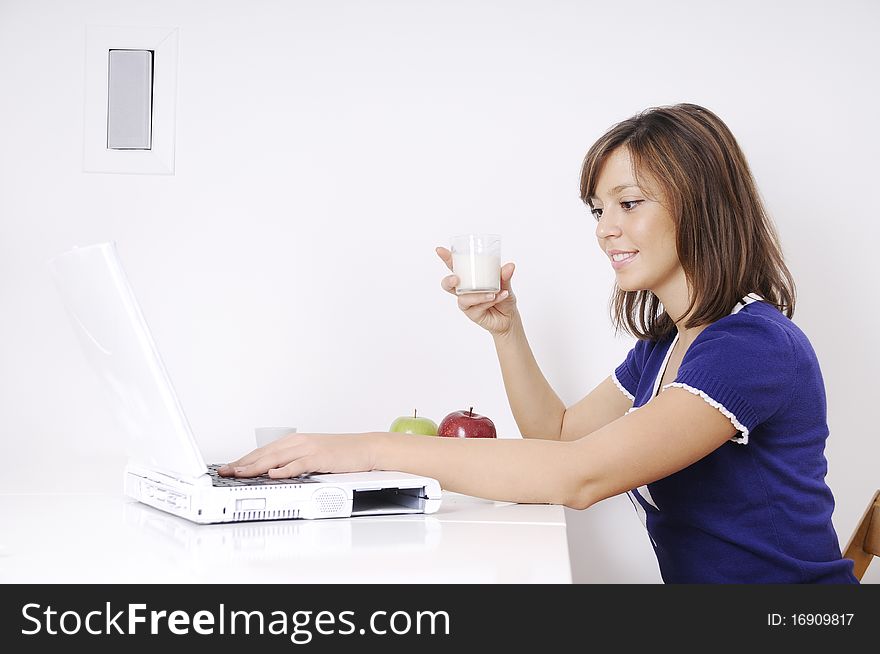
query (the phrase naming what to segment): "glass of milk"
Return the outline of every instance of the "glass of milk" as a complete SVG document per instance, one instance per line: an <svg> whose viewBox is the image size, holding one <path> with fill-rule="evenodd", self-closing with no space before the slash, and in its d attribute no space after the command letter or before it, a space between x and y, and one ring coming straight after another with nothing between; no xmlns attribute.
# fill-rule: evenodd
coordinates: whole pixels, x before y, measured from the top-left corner
<svg viewBox="0 0 880 654"><path fill-rule="evenodd" d="M473 293L488 293L500 291L501 247L501 236L496 234L464 234L452 237L451 242L451 250L453 262L453 272L459 279L459 283L456 289L456 294Z"/></svg>

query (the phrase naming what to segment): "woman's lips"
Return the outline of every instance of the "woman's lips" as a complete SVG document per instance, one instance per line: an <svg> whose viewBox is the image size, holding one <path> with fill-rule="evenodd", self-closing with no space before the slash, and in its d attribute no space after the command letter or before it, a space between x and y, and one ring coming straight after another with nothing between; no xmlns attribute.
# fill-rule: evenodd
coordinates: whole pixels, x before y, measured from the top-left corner
<svg viewBox="0 0 880 654"><path fill-rule="evenodd" d="M631 253L626 253L626 256L622 259L616 262L612 257L611 264L615 270L619 270L629 264L638 256L638 252Z"/></svg>

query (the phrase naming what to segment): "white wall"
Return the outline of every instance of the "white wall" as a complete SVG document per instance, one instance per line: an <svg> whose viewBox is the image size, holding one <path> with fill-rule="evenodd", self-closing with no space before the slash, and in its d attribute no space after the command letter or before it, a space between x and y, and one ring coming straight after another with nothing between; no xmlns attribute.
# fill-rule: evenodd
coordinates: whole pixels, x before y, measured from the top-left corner
<svg viewBox="0 0 880 654"><path fill-rule="evenodd" d="M57 488L56 472L74 472L84 488L117 490L124 453L47 274L46 259L75 244L115 239L206 458L222 461L252 447L254 426L292 423L302 431L378 431L414 408L435 419L467 405L493 418L504 436L516 436L490 337L466 320L438 284L446 269L432 251L453 233L482 229L504 234L504 259L517 262L514 284L534 351L547 377L567 404L579 399L621 361L632 341L613 337L606 309L613 274L595 246L592 224L578 198L579 167L587 148L609 125L649 106L690 100L716 111L738 136L777 224L801 294L796 320L813 341L825 374L829 401L828 481L838 500L834 520L843 544L879 481L880 441L872 411L878 355L873 335L878 257L876 76L879 5L874 2L577 2L103 1L0 1L0 370L1 488ZM85 30L89 24L180 27L176 173L173 177L82 173ZM581 513L568 511L575 581L652 582L661 580L645 533L626 497L618 496ZM865 581L880 581L879 563Z"/></svg>

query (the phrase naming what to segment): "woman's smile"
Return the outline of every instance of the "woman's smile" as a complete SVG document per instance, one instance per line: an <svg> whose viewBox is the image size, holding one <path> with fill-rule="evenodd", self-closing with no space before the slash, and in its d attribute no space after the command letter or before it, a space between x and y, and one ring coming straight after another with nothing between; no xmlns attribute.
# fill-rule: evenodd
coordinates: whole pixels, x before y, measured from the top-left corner
<svg viewBox="0 0 880 654"><path fill-rule="evenodd" d="M628 251L618 250L609 250L607 253L615 270L619 270L627 265L635 259L638 254L637 250Z"/></svg>

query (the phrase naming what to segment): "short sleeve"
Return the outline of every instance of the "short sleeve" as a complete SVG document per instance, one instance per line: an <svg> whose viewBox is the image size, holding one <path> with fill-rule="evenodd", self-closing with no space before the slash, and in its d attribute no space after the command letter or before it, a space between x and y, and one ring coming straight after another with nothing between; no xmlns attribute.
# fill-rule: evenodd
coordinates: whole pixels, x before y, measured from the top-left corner
<svg viewBox="0 0 880 654"><path fill-rule="evenodd" d="M646 340L639 340L633 348L631 348L624 361L613 371L612 378L615 384L629 399L634 401L649 350L648 346L650 342Z"/></svg>
<svg viewBox="0 0 880 654"><path fill-rule="evenodd" d="M745 445L751 431L786 406L791 396L797 364L793 342L787 331L780 324L761 316L741 312L722 319L706 328L688 349L679 367L676 379L663 388L680 387L701 397L728 417L741 435L732 439Z"/></svg>

